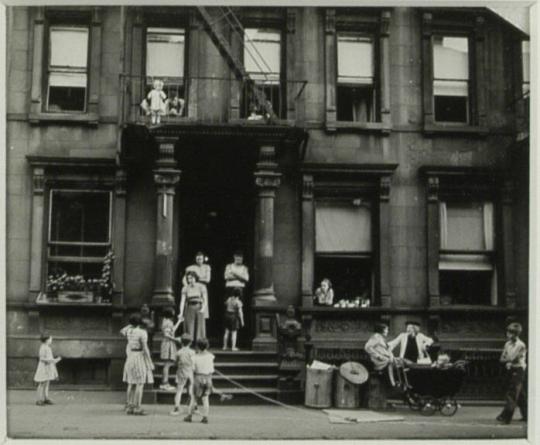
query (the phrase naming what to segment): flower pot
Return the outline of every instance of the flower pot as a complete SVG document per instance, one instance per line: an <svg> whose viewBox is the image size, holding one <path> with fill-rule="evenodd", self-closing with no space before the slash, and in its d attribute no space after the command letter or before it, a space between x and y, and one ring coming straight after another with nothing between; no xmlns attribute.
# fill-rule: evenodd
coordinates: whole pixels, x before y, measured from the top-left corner
<svg viewBox="0 0 540 445"><path fill-rule="evenodd" d="M89 291L69 291L63 290L65 291L58 291L57 295L58 297L58 302L77 303L91 303L93 300L93 292Z"/></svg>

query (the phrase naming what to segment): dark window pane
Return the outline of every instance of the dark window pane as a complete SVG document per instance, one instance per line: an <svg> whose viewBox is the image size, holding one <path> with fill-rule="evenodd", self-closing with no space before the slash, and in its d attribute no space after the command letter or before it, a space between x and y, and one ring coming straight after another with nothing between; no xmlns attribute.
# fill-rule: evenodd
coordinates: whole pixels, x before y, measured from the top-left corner
<svg viewBox="0 0 540 445"><path fill-rule="evenodd" d="M51 226L50 237L51 241L78 242L109 242L109 202L110 198L108 192L76 192L54 191L52 195Z"/></svg>
<svg viewBox="0 0 540 445"><path fill-rule="evenodd" d="M98 258L103 258L106 254L110 246L98 246L62 245L50 245L49 255L52 256L93 257Z"/></svg>
<svg viewBox="0 0 540 445"><path fill-rule="evenodd" d="M48 275L54 275L61 274L65 273L69 275L82 275L85 279L92 278L100 278L102 270L103 265L100 263L87 263L65 262L48 262Z"/></svg>
<svg viewBox="0 0 540 445"><path fill-rule="evenodd" d="M435 114L435 120L438 122L446 122L467 123L467 98L460 96L434 96Z"/></svg>
<svg viewBox="0 0 540 445"><path fill-rule="evenodd" d="M49 90L48 111L85 111L85 104L86 88L82 87L49 86Z"/></svg>
<svg viewBox="0 0 540 445"><path fill-rule="evenodd" d="M356 297L367 298L372 298L372 263L370 258L334 258L317 257L315 264L315 279L314 288L319 287L321 281L325 278L330 279L334 293L334 304L342 299L354 300Z"/></svg>
<svg viewBox="0 0 540 445"><path fill-rule="evenodd" d="M279 84L271 84L267 85L258 85L257 88L272 105L272 109L278 118L285 118L285 112L284 101L281 99L284 97ZM253 113L261 118L264 117L265 111L256 94L245 83L244 93L242 99L242 104L241 117L244 118L253 117Z"/></svg>
<svg viewBox="0 0 540 445"><path fill-rule="evenodd" d="M343 121L366 122L371 122L375 121L374 116L374 90L372 86L357 86L353 87L347 86L337 86L337 121Z"/></svg>
<svg viewBox="0 0 540 445"><path fill-rule="evenodd" d="M440 293L441 297L451 297L453 304L466 304L491 305L491 293L492 271L448 271L442 270L439 272L440 286Z"/></svg>

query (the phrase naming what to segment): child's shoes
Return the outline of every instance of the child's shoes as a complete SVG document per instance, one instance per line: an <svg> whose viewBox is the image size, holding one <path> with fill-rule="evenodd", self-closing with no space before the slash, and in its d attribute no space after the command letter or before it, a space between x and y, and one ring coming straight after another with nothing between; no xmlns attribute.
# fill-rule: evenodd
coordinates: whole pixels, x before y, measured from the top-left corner
<svg viewBox="0 0 540 445"><path fill-rule="evenodd" d="M184 421L185 422L192 422L192 416L191 414L187 416L183 419Z"/></svg>
<svg viewBox="0 0 540 445"><path fill-rule="evenodd" d="M46 405L54 405L53 401L49 399L46 399L42 402Z"/></svg>
<svg viewBox="0 0 540 445"><path fill-rule="evenodd" d="M208 417L203 417L201 421L201 423L206 424L210 423L209 422Z"/></svg>
<svg viewBox="0 0 540 445"><path fill-rule="evenodd" d="M180 413L179 407L174 407L174 408L170 413L170 415L174 416L178 416Z"/></svg>
<svg viewBox="0 0 540 445"><path fill-rule="evenodd" d="M36 405L39 406L43 406L45 405L44 401L40 400L38 400L37 402L36 400Z"/></svg>

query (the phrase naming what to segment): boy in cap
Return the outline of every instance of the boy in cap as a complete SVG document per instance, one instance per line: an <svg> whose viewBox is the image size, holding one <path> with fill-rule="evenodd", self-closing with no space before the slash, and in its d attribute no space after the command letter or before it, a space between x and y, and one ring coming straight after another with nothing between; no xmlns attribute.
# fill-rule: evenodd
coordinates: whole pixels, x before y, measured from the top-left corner
<svg viewBox="0 0 540 445"><path fill-rule="evenodd" d="M388 343L392 351L399 345L400 349L399 358L405 359L414 363L431 364L431 359L426 349L433 344L433 339L420 332L420 324L415 321L406 321L406 332L401 333L393 340Z"/></svg>
<svg viewBox="0 0 540 445"><path fill-rule="evenodd" d="M511 422L516 406L519 407L523 421L527 421L527 407L526 392L524 387L526 364L526 345L519 337L522 331L522 327L520 323L513 322L508 325L506 331L506 336L508 340L505 344L499 361L504 364L507 371L508 384L505 399L505 406L497 419L501 423L508 424Z"/></svg>
<svg viewBox="0 0 540 445"><path fill-rule="evenodd" d="M181 347L176 354L176 364L177 368L176 375L177 387L174 401L175 405L170 414L175 416L180 414L180 409L182 392L187 383L187 388L190 399L190 407L193 403L193 392L194 370L193 357L195 356L195 352L190 347L192 340L191 334L185 333L180 337Z"/></svg>

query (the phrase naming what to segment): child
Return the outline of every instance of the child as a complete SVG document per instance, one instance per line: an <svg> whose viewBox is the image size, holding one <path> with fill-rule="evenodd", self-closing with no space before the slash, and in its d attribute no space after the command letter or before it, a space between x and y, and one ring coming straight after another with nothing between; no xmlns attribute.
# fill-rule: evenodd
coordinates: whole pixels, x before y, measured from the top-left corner
<svg viewBox="0 0 540 445"><path fill-rule="evenodd" d="M174 390L173 386L169 384L169 372L170 368L176 359L176 355L177 351L175 342L174 333L182 321L179 319L175 326L173 323L174 315L174 309L170 308L164 309L162 324L161 328L163 336L161 343L160 354L160 358L164 361L162 381L160 388L167 391Z"/></svg>
<svg viewBox="0 0 540 445"><path fill-rule="evenodd" d="M60 357L54 358L50 345L52 344L52 338L49 334L40 336L41 344L39 351L39 363L33 380L38 383L37 394L38 399L36 405L40 406L47 405L52 405L53 403L49 398L49 387L50 381L58 379L58 373L55 365L62 359Z"/></svg>
<svg viewBox="0 0 540 445"><path fill-rule="evenodd" d="M215 356L207 350L209 344L207 339L201 337L197 342L198 353L193 356L194 382L193 389L193 395L189 410L189 414L184 419L185 422L191 422L193 414L195 410L195 403L202 403L202 418L201 423L207 424L209 412L209 395L213 392L212 375L214 372L214 360Z"/></svg>
<svg viewBox="0 0 540 445"><path fill-rule="evenodd" d="M527 407L526 392L524 387L526 364L526 344L518 338L522 331L522 327L519 323L513 322L507 328L506 336L508 340L505 344L499 361L504 364L508 374L508 385L506 393L506 401L504 409L497 418L500 423L508 424L511 422L516 406L519 406L523 421L527 421Z"/></svg>
<svg viewBox="0 0 540 445"><path fill-rule="evenodd" d="M175 399L174 401L175 405L170 414L175 416L180 414L181 397L184 388L187 384L188 393L190 397L190 407L193 403L193 379L194 381L193 358L196 354L190 347L192 342L192 338L190 334L186 333L181 336L180 340L182 346L176 354L176 367L177 365L176 379L177 385Z"/></svg>
<svg viewBox="0 0 540 445"><path fill-rule="evenodd" d="M153 89L148 93L147 98L150 106L151 118L151 124L160 124L161 119L161 115L164 114L165 106L166 94L162 91L164 85L162 81L156 79L153 83Z"/></svg>
<svg viewBox="0 0 540 445"><path fill-rule="evenodd" d="M225 331L223 339L223 350L226 350L230 332L231 336L231 349L235 351L239 350L236 346L237 340L237 333L239 328L244 326L243 309L242 311L243 305L240 299L241 294L241 290L237 288L234 288L230 297L228 297L225 303L226 308L225 319Z"/></svg>
<svg viewBox="0 0 540 445"><path fill-rule="evenodd" d="M331 282L328 278L324 278L321 282L320 287L316 289L314 298L317 304L322 305L333 306L334 294Z"/></svg>

